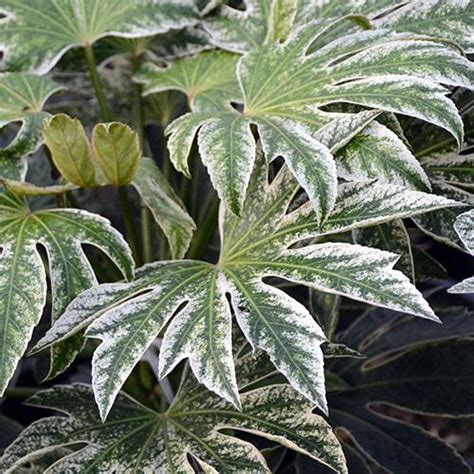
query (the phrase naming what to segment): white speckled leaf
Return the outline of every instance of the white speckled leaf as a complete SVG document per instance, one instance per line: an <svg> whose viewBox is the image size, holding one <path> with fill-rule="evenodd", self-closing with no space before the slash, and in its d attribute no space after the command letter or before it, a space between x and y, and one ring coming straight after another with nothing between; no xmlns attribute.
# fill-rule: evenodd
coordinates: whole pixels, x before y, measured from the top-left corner
<svg viewBox="0 0 474 474"><path fill-rule="evenodd" d="M220 431L226 429L245 431L262 438L266 438L321 462L342 474L347 473L344 456L341 448L329 425L320 416L313 414L311 405L287 385L271 385L242 393L242 410L238 411L230 404L211 394L188 375L184 380L171 407L161 414L142 405L124 393L120 393L107 421L101 423L95 409L92 388L86 385L59 386L39 393L29 400L30 405L52 408L67 415L41 419L28 427L6 451L1 461L2 472L11 473L32 459L40 457L58 447L78 442L85 445L82 449L60 458L47 471L56 473L87 469L111 472L174 472L191 473L195 472L188 458L188 454L207 472L270 472L264 457L253 444ZM244 372L255 371L257 359L249 354L238 362Z"/></svg>
<svg viewBox="0 0 474 474"><path fill-rule="evenodd" d="M322 330L304 307L285 293L263 281L265 277L276 276L318 289L436 320L427 303L404 275L392 268L398 258L390 253L350 244L321 244L290 248L295 243L308 238L386 221L457 204L444 198L402 188L378 185L372 182L345 185L333 211L322 228L317 225L311 204L307 201L287 215L287 210L298 188L298 184L287 167L283 167L270 185L267 179L267 166L261 155L250 183L247 198L240 218L222 206L220 218L222 245L219 262L215 265L191 260L163 262L147 266L137 274L134 283L102 285L87 291L75 299L37 347L42 349L55 341L65 339L92 322L87 334L103 340L94 356L93 372L95 390L102 416L107 414L121 385L152 341L166 326L160 364L161 374L167 374L182 358L189 358L193 370L199 381L215 392L237 405L233 367L230 361L230 311L225 295L230 295L230 301L238 322L250 342L267 353L278 370L283 373L294 387L322 409L326 409L323 376L323 357L320 346L325 339Z"/></svg>
<svg viewBox="0 0 474 474"><path fill-rule="evenodd" d="M459 202L462 206L452 208L440 209L417 216L413 219L416 225L424 232L436 240L442 243L453 247L462 251L466 251L455 229L454 225L458 216L466 211L466 207L474 207L474 195L468 191L451 185L442 181L433 181L432 186L433 192L439 195Z"/></svg>
<svg viewBox="0 0 474 474"><path fill-rule="evenodd" d="M400 257L395 268L403 272L413 283L415 282L414 265L410 241L408 233L402 220L398 219L390 222L368 227L355 229L352 234L355 242L364 246L373 247L392 252Z"/></svg>
<svg viewBox="0 0 474 474"><path fill-rule="evenodd" d="M474 154L465 154L461 155L455 152L451 152L446 154L440 154L428 157L423 160L423 165L430 177L434 180L443 182L454 185L459 185L465 188L470 188L474 187Z"/></svg>
<svg viewBox="0 0 474 474"><path fill-rule="evenodd" d="M290 30L296 10L296 0L246 0L244 12L223 4L220 8L219 14L205 19L204 28L210 33L215 44L221 48L242 53L266 43L286 38Z"/></svg>
<svg viewBox="0 0 474 474"><path fill-rule="evenodd" d="M375 121L370 124L345 147L336 154L336 162L339 176L350 181L363 181L376 178L379 182L407 187L424 191L429 191L431 187L429 180L421 165L402 141L395 133L383 125Z"/></svg>
<svg viewBox="0 0 474 474"><path fill-rule="evenodd" d="M6 17L1 20L2 26L0 30L0 47L4 53L0 67L33 72L40 75L49 72L67 51L77 46L87 46L106 36L115 36L127 38L136 38L150 36L197 23L198 15L191 1L185 0L136 0L132 2L125 0L31 0L26 3L20 0L4 0L0 7L1 11Z"/></svg>
<svg viewBox="0 0 474 474"><path fill-rule="evenodd" d="M97 283L89 263L81 247L83 243L90 244L103 250L117 265L127 277L131 278L133 265L129 249L121 235L111 227L108 221L99 216L75 209L59 209L31 212L23 201L3 192L0 196L0 219L2 223L0 231L0 245L3 251L0 261L2 267L0 287L1 301L0 337L2 341L0 361L0 390L2 394L19 360L25 351L33 330L42 315L46 294L46 274L37 247L38 243L45 248L47 254L52 291L52 318L54 322L72 299L85 289ZM63 344L53 346L50 376L56 375L68 366L82 345L82 340L79 335Z"/></svg>
<svg viewBox="0 0 474 474"><path fill-rule="evenodd" d="M474 6L471 0L416 0L414 1L406 2L406 5L387 16L374 21L376 27L390 29L400 31L412 32L449 39L458 43L469 53L474 51Z"/></svg>
<svg viewBox="0 0 474 474"><path fill-rule="evenodd" d="M456 220L454 227L460 238L463 244L470 254L474 256L474 210L471 210L460 215ZM448 290L451 293L474 293L474 277L471 277L455 285Z"/></svg>
<svg viewBox="0 0 474 474"><path fill-rule="evenodd" d="M213 110L221 111L230 108L230 101L241 102L241 93L237 81L235 70L239 56L225 51L210 51L201 53L195 56L183 59L171 64L165 68L161 68L151 63L147 63L138 74L134 76L134 80L143 84L143 95L147 95L167 90L179 90L187 95L190 107L193 111L198 112Z"/></svg>
<svg viewBox="0 0 474 474"><path fill-rule="evenodd" d="M283 156L310 197L318 218L324 220L334 203L335 179L333 158L316 141L323 141L334 152L331 140L331 131L320 132L341 114L322 112L322 107L337 103L348 103L411 116L430 122L449 131L461 145L463 138L463 124L455 105L446 95L449 91L442 84L472 87L474 83L474 66L456 48L445 42L420 36L383 30L356 31L331 40L319 50L311 47L340 25L346 23L367 25L363 17L353 15L337 19L308 21L292 30L284 42L267 42L259 40L250 48L236 45L232 35L239 30L238 38L247 41L252 35L243 35L238 18L246 18L255 9L255 21L263 25L264 11L269 14L271 8L265 2L249 4L245 12L225 7L225 22L236 23L235 31L226 26L214 33L218 39L221 33L229 34L229 42L222 41L223 46L231 50L249 50L237 63L237 81L240 86L241 104L245 122L256 124L264 150L270 154L268 160L278 154ZM400 140L388 130L374 126L365 133L379 138L378 144L389 138L391 157L383 173L380 160L366 175L398 179L398 183L414 185L428 191L429 184L422 170ZM169 127L171 160L182 170L188 171L183 164L192 143L192 136L210 119L201 112L196 112L178 120ZM216 110L209 140L216 147L214 136L221 142L214 160L223 162L230 153L230 145L241 138L241 128L235 131L235 138L231 137L226 112ZM223 195L222 186L232 175L221 175L220 195L235 212L237 206L228 199L243 201L246 185L238 187L239 196ZM199 149L205 162L209 162L209 145ZM341 140L345 146L355 133L347 128L346 137ZM239 162L249 166L252 157L239 156ZM346 174L354 174L358 167L346 165ZM179 87L189 95L194 88L180 84ZM172 66L177 70L186 66L182 59ZM251 152L252 142L245 139L245 151ZM358 157L349 161L364 161ZM342 132L339 126L333 133ZM198 56L191 61L199 62ZM205 137L206 131L199 135Z"/></svg>
<svg viewBox="0 0 474 474"><path fill-rule="evenodd" d="M150 210L156 222L162 229L168 240L173 258L182 258L189 246L195 227L195 223L186 211L183 204L178 197L160 170L150 158L145 157L140 160L138 168L133 179L132 184L140 195L144 202Z"/></svg>
<svg viewBox="0 0 474 474"><path fill-rule="evenodd" d="M230 112L226 114L221 114L205 123L199 131L198 142L203 163L207 168L213 185L221 200L225 202L234 213L240 214L243 202L255 159L255 142L250 127L250 123L242 115L235 112Z"/></svg>
<svg viewBox="0 0 474 474"><path fill-rule="evenodd" d="M0 177L19 180L24 178L26 171L26 164L22 158L36 150L42 142L43 121L50 115L42 110L45 102L55 93L63 88L49 79L26 74L12 73L0 74L0 128L12 122L21 122L21 127L16 136L6 148L0 150Z"/></svg>

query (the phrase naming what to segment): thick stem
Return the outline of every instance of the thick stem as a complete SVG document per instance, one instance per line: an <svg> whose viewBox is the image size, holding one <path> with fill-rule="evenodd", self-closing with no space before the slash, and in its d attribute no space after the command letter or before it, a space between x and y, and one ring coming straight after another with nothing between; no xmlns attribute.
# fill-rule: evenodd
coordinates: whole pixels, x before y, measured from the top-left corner
<svg viewBox="0 0 474 474"><path fill-rule="evenodd" d="M103 85L98 73L96 65L95 55L92 47L93 46L89 45L85 47L85 56L89 72L90 78L92 82L94 88L98 103L101 117L104 122L109 122L112 120L105 96Z"/></svg>
<svg viewBox="0 0 474 474"><path fill-rule="evenodd" d="M6 389L4 396L7 398L11 398L23 400L28 398L32 396L42 389L38 387L12 387Z"/></svg>

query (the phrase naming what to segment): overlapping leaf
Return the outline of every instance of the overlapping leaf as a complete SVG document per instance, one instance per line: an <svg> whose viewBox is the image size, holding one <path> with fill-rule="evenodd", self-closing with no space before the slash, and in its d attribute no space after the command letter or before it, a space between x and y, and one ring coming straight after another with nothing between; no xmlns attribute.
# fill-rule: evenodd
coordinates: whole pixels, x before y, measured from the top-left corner
<svg viewBox="0 0 474 474"><path fill-rule="evenodd" d="M221 433L226 429L248 432L281 444L323 463L340 473L347 472L339 443L324 419L311 412L311 405L287 385L272 385L242 393L242 410L238 411L232 406L198 386L189 375L181 386L172 406L164 413L158 413L142 405L121 392L107 422L102 423L96 413L92 388L86 385L59 386L36 395L28 402L35 406L52 408L68 415L45 418L32 424L6 451L2 460L2 472L12 472L21 465L58 447L81 443L84 447L60 459L50 467L51 472L63 472L77 468L104 471L135 472L195 472L193 464L201 469L214 472L270 472L264 457L255 446L232 435ZM240 361L240 366L247 362L253 374L258 369L254 357L251 355ZM240 383L244 389L249 380ZM190 464L189 454L195 462Z"/></svg>
<svg viewBox="0 0 474 474"><path fill-rule="evenodd" d="M26 171L26 165L23 159L26 155L35 151L42 142L42 130L43 122L50 115L42 110L45 103L54 93L63 88L47 78L42 78L31 75L15 73L0 74L0 128L14 122L21 122L21 127L15 137L6 148L0 150L0 178L22 179Z"/></svg>
<svg viewBox="0 0 474 474"><path fill-rule="evenodd" d="M202 109L177 119L168 129L171 158L178 170L187 172L186 159L194 136L197 132L200 152L219 195L236 214L240 213L255 156L253 136L249 125L256 125L268 162L282 155L314 205L317 217L322 223L332 209L336 195L337 172L332 154L366 126L369 118L362 115L343 116L322 111L321 107L336 103L348 103L413 116L432 123L449 131L460 145L463 135L462 121L454 105L446 96L448 90L438 84L473 86L474 68L455 48L444 43L416 36L375 30L361 31L331 41L312 53L311 45L335 25L347 20L332 20L327 22L311 22L292 30L285 42L265 44L248 52L238 63L237 78L241 89L243 113L224 108L219 114L214 108L212 115ZM371 154L369 168L361 153L361 146L349 144L349 151L340 157L340 170L343 176L354 179L368 176L389 179L425 190L430 188L426 176L406 146L381 124L365 128L366 142L370 142ZM325 134L334 136L330 146L317 135L325 125L328 129ZM159 74L165 75L162 84L168 79L167 72L156 72L156 79L148 79L151 87L154 81L160 83ZM173 72L185 67L177 62L173 67ZM392 144L387 155L387 138ZM345 132L338 140L341 129ZM191 61L200 62L198 56ZM349 17L359 22L359 17ZM185 89L189 96L192 89Z"/></svg>
<svg viewBox="0 0 474 474"><path fill-rule="evenodd" d="M189 358L192 369L201 383L239 407L232 355L231 326L232 315L227 294L238 322L251 344L266 351L275 365L296 389L325 410L322 351L319 346L325 339L322 331L305 308L285 293L265 282L264 277L275 276L333 293L342 294L355 299L408 312L431 319L436 319L431 309L405 276L392 268L398 258L390 253L350 244L328 243L292 248L296 242L320 235L325 235L455 204L451 201L412 190L367 182L343 186L334 210L322 229L315 222L311 204L307 203L286 214L298 186L285 166L270 185L267 180L266 166L260 159L241 218L222 209L220 220L222 246L220 260L216 265L192 260L155 263L142 269L134 282L103 285L85 292L74 301L55 325L38 344L35 350L40 350L88 325L87 336L103 340L93 356L94 389L102 417L106 416L120 387L147 348L163 328L167 326L160 353L160 374L165 377L182 359Z"/></svg>
<svg viewBox="0 0 474 474"><path fill-rule="evenodd" d="M408 414L401 420L389 416L395 411L388 408L430 415L455 416L471 415L473 411L472 396L474 374L472 356L474 348L471 336L474 332L473 314L462 308L452 308L439 311L443 325L434 325L422 320L395 314L391 311L375 310L358 319L338 340L352 344L368 357L364 360L338 360L328 364L328 369L345 382L345 386L329 388L330 422L334 428L346 431L366 460L392 472L405 472L408 466L420 473L470 472L469 468L454 450L426 431L410 423L410 419L417 421ZM315 469L315 465L305 464L307 470ZM349 471L356 467L348 463ZM460 397L465 401L459 404Z"/></svg>
<svg viewBox="0 0 474 474"><path fill-rule="evenodd" d="M474 255L474 210L471 210L460 215L455 222L454 227L465 247L471 255ZM449 292L454 293L474 293L474 276L463 281L449 289Z"/></svg>
<svg viewBox="0 0 474 474"><path fill-rule="evenodd" d="M0 244L2 251L0 259L0 391L3 392L28 344L33 330L41 317L46 301L47 282L46 273L38 246L44 247L47 255L52 291L52 317L55 321L70 301L82 291L97 283L95 276L81 246L86 243L100 248L114 261L127 278L131 278L133 264L128 246L120 234L112 228L107 220L99 216L75 209L54 209L35 212L30 211L22 199L13 197L6 193L0 193ZM79 334L73 339L53 348L50 374L53 375L67 367L82 345L82 339Z"/></svg>
<svg viewBox="0 0 474 474"><path fill-rule="evenodd" d="M195 226L182 203L153 160L141 156L138 134L121 122L102 123L95 126L92 135L92 144L90 144L82 125L77 119L73 119L61 113L55 116L45 124L44 137L56 167L67 181L86 188L109 184L119 186L129 184L133 185L151 211L156 222L163 230L168 240L173 258L182 258L188 248ZM11 181L5 183L7 187L23 194L43 194L66 191L68 187L58 186L39 188L28 184Z"/></svg>
<svg viewBox="0 0 474 474"><path fill-rule="evenodd" d="M3 69L25 70L39 74L46 74L67 51L74 47L80 46L85 47L106 36L115 36L129 38L146 37L195 24L199 18L191 1L181 0L160 1L156 0L139 0L132 2L125 0L64 0L60 1L40 0L33 0L26 3L20 0L4 0L0 8L5 17L1 19L0 44L3 50Z"/></svg>

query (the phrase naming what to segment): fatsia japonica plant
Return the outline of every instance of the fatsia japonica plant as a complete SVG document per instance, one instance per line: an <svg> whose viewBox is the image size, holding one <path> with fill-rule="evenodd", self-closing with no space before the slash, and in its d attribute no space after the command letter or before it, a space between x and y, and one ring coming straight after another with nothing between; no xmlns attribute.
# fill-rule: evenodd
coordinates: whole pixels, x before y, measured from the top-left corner
<svg viewBox="0 0 474 474"><path fill-rule="evenodd" d="M429 421L472 415L472 404L460 401L472 390L472 328L469 293L473 293L474 163L474 66L468 55L474 52L474 3L468 0L356 1L322 0L239 0L230 2L179 0L0 0L0 386L5 413L0 422L7 435L0 443L2 472L395 472L470 472L458 448L429 433ZM16 402L32 395L20 412Z"/></svg>

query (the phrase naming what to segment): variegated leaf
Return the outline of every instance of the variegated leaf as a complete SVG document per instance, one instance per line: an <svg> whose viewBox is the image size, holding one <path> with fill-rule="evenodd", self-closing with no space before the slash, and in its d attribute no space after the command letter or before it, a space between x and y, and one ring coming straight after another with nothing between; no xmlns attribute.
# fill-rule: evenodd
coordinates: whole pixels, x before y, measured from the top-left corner
<svg viewBox="0 0 474 474"><path fill-rule="evenodd" d="M460 250L465 250L463 244L454 228L454 225L458 216L466 211L470 207L474 207L474 197L472 193L443 182L433 182L432 188L434 193L455 200L464 205L461 207L445 209L441 209L418 216L413 219L415 223L421 230L434 239L444 244L451 246Z"/></svg>
<svg viewBox="0 0 474 474"><path fill-rule="evenodd" d="M471 210L460 215L455 222L454 227L460 238L463 244L470 254L474 256L474 210ZM451 293L474 293L474 277L471 277L455 285L448 290Z"/></svg>
<svg viewBox="0 0 474 474"><path fill-rule="evenodd" d="M413 282L415 282L414 265L410 241L408 233L402 220L393 220L393 221L369 227L356 229L353 232L353 236L356 243L367 246L389 251L399 256L399 259L395 267L404 273Z"/></svg>
<svg viewBox="0 0 474 474"><path fill-rule="evenodd" d="M291 28L296 9L297 2L293 0L246 0L244 12L223 4L219 10L219 14L205 19L204 27L210 34L216 45L228 50L242 53L269 42L285 39Z"/></svg>
<svg viewBox="0 0 474 474"><path fill-rule="evenodd" d="M52 408L67 415L41 419L26 429L6 451L2 459L2 472L11 473L32 459L44 455L56 448L79 442L86 445L77 451L62 457L49 467L50 472L63 472L73 470L78 466L82 469L125 472L195 472L192 466L197 465L206 472L270 472L264 457L254 445L235 436L222 433L224 429L244 431L280 444L312 458L343 474L347 473L344 456L338 442L329 425L320 416L313 414L311 405L287 385L272 385L245 392L242 396L242 410L238 411L227 403L198 386L189 375L183 382L173 404L162 414L144 406L124 393L120 394L108 420L102 423L96 413L91 386L78 384L58 387L38 393L28 401L33 406ZM243 370L255 370L256 365L251 354L238 362ZM195 463L190 463L189 455Z"/></svg>
<svg viewBox="0 0 474 474"><path fill-rule="evenodd" d="M321 129L329 124L340 130L337 121L341 115L322 111L322 107L337 103L348 103L412 116L432 123L449 131L460 145L463 138L463 124L455 105L445 96L449 91L439 84L460 85L471 88L474 83L474 67L459 51L443 42L420 37L381 31L356 32L329 42L320 50L310 52L311 45L331 29L347 19L309 22L292 30L284 43L267 43L252 49L238 62L237 79L241 89L243 116L240 120L256 126L269 160L282 155L313 202L318 220L323 222L333 207L336 177L333 159L325 148L315 142ZM207 129L211 136L206 139L207 134L205 124L211 119L200 111L180 119L169 127L171 160L181 169L191 145L193 135L201 127L199 134L200 143L216 145L215 136L220 142L218 162L231 155L233 165L220 164L226 166L251 168L252 158L245 155L251 145L247 139L243 151L232 146L240 138L241 130L229 127L228 112L223 110L220 119L215 111L213 125ZM379 157L384 151L381 140L391 139L390 157L385 168L380 158L367 175L396 179L400 183L414 185L426 190L430 188L427 178L405 145L387 129L374 125L367 132L377 144ZM246 190L245 178L233 189L227 173L212 181L233 212L238 213ZM364 161L358 156L340 172L353 175L357 167L353 161ZM204 163L212 160L209 146L199 147ZM347 131L344 145L356 134ZM360 17L347 17L358 22ZM179 60L173 67L179 69ZM193 92L191 87L185 93Z"/></svg>
<svg viewBox="0 0 474 474"><path fill-rule="evenodd" d="M17 0L3 0L0 10L4 16L0 33L0 44L3 51L3 59L1 65L3 69L25 70L39 74L46 74L68 50L78 46L86 47L91 45L99 39L109 36L128 38L137 38L150 36L197 23L198 16L192 2L187 0L139 0L132 2L125 0L64 0L60 1L40 0L32 0L27 3Z"/></svg>
<svg viewBox="0 0 474 474"><path fill-rule="evenodd" d="M127 278L131 278L133 263L128 246L120 234L112 228L107 220L99 216L75 209L58 209L33 212L29 210L25 202L6 193L0 193L0 244L2 251L0 262L0 284L1 302L0 334L2 342L0 352L0 391L3 392L29 342L33 329L41 317L46 300L47 281L45 269L37 247L39 244L46 249L52 292L52 320L56 320L71 300L86 288L96 284L95 276L81 246L85 242L101 249L114 261ZM61 345L53 347L50 375L55 375L69 365L82 345L82 339L79 335Z"/></svg>
<svg viewBox="0 0 474 474"><path fill-rule="evenodd" d="M189 246L195 227L195 223L185 209L183 204L174 191L160 170L150 158L143 157L140 161L138 168L131 184L134 186L146 205L150 210L156 222L161 228L166 236L171 250L171 254L173 258L182 258Z"/></svg>
<svg viewBox="0 0 474 474"><path fill-rule="evenodd" d="M431 155L423 160L423 165L429 175L433 180L447 183L456 186L460 186L463 188L470 188L474 187L474 154L467 154L461 155L455 152L451 152L446 154Z"/></svg>
<svg viewBox="0 0 474 474"><path fill-rule="evenodd" d="M240 56L222 51L203 52L196 56L185 58L175 63L170 64L167 68L161 68L151 63L147 63L139 73L133 79L143 84L143 95L147 95L171 89L186 93L191 110L198 112L214 110L220 111L230 108L230 102L236 102L241 101L241 95L235 71L236 65Z"/></svg>
<svg viewBox="0 0 474 474"><path fill-rule="evenodd" d="M63 88L49 79L26 74L12 73L0 74L0 128L12 122L21 122L21 127L15 137L6 148L0 150L0 177L9 179L18 180L24 178L26 171L26 164L23 159L26 155L35 151L42 142L43 121L50 115L42 110L46 101L54 94Z"/></svg>
<svg viewBox="0 0 474 474"><path fill-rule="evenodd" d="M391 14L374 21L377 28L384 28L399 31L419 33L425 35L444 38L451 40L459 44L469 53L474 52L474 6L471 0L413 0L405 3L402 8L394 10Z"/></svg>
<svg viewBox="0 0 474 474"><path fill-rule="evenodd" d="M336 162L338 169L338 175L350 181L363 181L376 178L381 182L404 186L428 192L431 188L429 180L420 164L397 135L382 124L374 121L360 133L345 147L336 154Z"/></svg>
<svg viewBox="0 0 474 474"><path fill-rule="evenodd" d="M220 224L222 244L220 259L217 264L188 260L157 263L144 267L130 284L120 283L100 286L85 292L72 302L62 317L38 344L37 350L64 339L88 325L87 336L102 339L93 361L93 382L102 417L106 417L121 386L154 338L165 329L160 359L161 375L167 374L182 358L189 358L194 372L201 383L238 406L230 333L230 304L241 328L252 345L265 351L279 371L283 373L294 387L319 407L326 409L323 374L323 356L320 346L326 337L309 312L287 294L264 281L264 277L275 276L324 291L407 312L433 320L437 319L426 302L405 276L392 268L398 258L391 253L350 244L329 243L294 247L297 242L324 234L387 221L436 208L455 205L454 201L402 188L382 187L373 183L359 183L346 186L324 228L320 229L315 222L311 205L307 203L287 213L299 186L285 165L269 185L266 164L260 156L240 218L221 207Z"/></svg>

